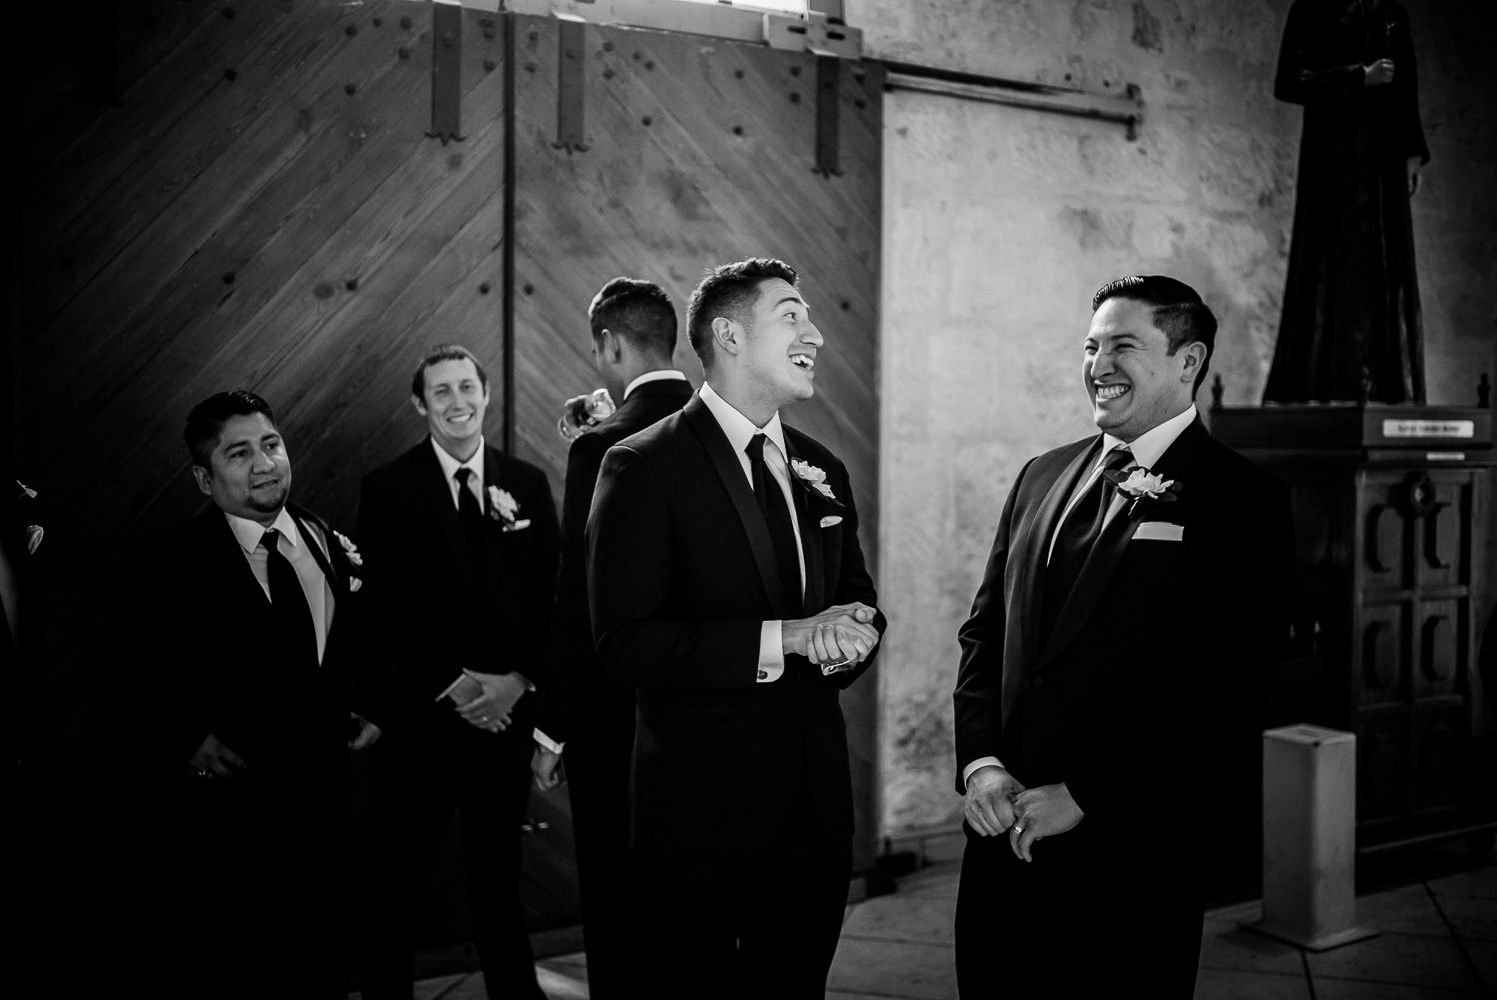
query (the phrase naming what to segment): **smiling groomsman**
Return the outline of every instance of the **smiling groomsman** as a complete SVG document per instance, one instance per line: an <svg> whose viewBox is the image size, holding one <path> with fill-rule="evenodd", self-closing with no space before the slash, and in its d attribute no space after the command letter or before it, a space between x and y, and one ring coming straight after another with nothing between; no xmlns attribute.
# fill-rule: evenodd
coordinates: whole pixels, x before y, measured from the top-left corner
<svg viewBox="0 0 1497 1000"><path fill-rule="evenodd" d="M437 855L455 810L459 815L472 930L489 997L541 999L518 893L521 825L528 796L533 743L529 679L542 662L558 557L558 527L548 484L541 470L485 444L482 425L490 396L486 373L471 352L456 345L437 347L418 364L411 387L413 407L426 421L428 437L364 479L358 521L365 562L366 590L391 634L397 665L397 710L371 763L372 861L360 977L365 1000L410 1000L415 937Z"/></svg>
<svg viewBox="0 0 1497 1000"><path fill-rule="evenodd" d="M954 698L959 793L964 793L967 840L956 915L956 960L961 997L1108 995L1121 980L1141 982L1150 996L1189 999L1193 993L1204 912L1200 866L1211 836L1212 755L1224 739L1251 740L1286 628L1293 569L1293 539L1286 487L1210 436L1192 401L1211 357L1217 322L1194 289L1168 276L1131 276L1098 290L1081 355L1083 382L1098 433L1027 462L1010 491L980 590L959 637L962 655Z"/></svg>
<svg viewBox="0 0 1497 1000"><path fill-rule="evenodd" d="M289 501L292 479L291 455L268 403L249 391L216 394L192 409L184 431L196 486L212 503L162 536L144 540L129 560L127 596L99 649L106 652L123 634L156 636L149 653L122 672L116 725L143 750L168 806L164 840L149 846L164 856L170 887L143 889L129 902L132 922L117 933L136 934L162 914L175 927L154 937L177 942L184 967L159 988L169 994L233 997L256 987L276 996L330 998L347 994L349 749L373 744L387 715L381 706L382 645L370 628L356 547L319 517ZM113 828L129 825L123 814Z"/></svg>
<svg viewBox="0 0 1497 1000"><path fill-rule="evenodd" d="M825 446L780 422L780 408L811 397L823 336L812 321L793 269L779 260L756 258L712 269L691 295L687 326L707 382L682 410L611 448L604 458L586 531L589 597L599 657L605 672L636 689L637 707L630 842L639 860L644 989L652 997L822 998L849 891L853 813L847 742L838 693L866 671L885 625L859 544L857 510L846 466Z"/></svg>

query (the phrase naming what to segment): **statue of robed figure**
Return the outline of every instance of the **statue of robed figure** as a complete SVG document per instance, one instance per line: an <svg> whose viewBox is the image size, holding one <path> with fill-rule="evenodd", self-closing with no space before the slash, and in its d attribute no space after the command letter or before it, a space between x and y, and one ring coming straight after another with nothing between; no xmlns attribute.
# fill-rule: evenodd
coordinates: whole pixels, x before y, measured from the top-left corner
<svg viewBox="0 0 1497 1000"><path fill-rule="evenodd" d="M1422 326L1409 201L1418 186L1418 169L1430 159L1418 108L1415 58L1407 12L1395 0L1295 0L1288 15L1275 82L1276 97L1304 106L1296 211L1280 332L1264 398L1271 402L1363 401L1424 403L1425 397Z"/></svg>

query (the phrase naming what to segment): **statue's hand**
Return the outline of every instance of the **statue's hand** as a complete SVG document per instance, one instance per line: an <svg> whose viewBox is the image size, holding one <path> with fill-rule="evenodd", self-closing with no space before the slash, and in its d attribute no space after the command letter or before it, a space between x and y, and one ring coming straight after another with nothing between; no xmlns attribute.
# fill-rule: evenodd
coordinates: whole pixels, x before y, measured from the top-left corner
<svg viewBox="0 0 1497 1000"><path fill-rule="evenodd" d="M1371 64L1364 67L1364 86L1371 87L1385 85L1392 82L1394 75L1394 64L1392 60L1386 57L1378 60Z"/></svg>
<svg viewBox="0 0 1497 1000"><path fill-rule="evenodd" d="M1416 194L1420 186L1420 176L1421 158L1416 156L1407 158L1406 166L1408 185L1408 193L1411 198Z"/></svg>

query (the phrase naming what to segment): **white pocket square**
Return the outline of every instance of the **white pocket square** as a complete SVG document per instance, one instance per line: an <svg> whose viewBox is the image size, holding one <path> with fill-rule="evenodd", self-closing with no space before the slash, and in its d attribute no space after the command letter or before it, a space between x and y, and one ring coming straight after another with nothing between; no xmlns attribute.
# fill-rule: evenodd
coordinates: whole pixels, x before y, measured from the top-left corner
<svg viewBox="0 0 1497 1000"><path fill-rule="evenodd" d="M1183 526L1165 522L1144 522L1139 525L1133 536L1134 540L1183 541Z"/></svg>
<svg viewBox="0 0 1497 1000"><path fill-rule="evenodd" d="M506 533L525 529L529 527L531 523L530 519L522 519L514 522L503 527L502 531Z"/></svg>
<svg viewBox="0 0 1497 1000"><path fill-rule="evenodd" d="M836 515L824 516L820 521L820 527L825 528L833 526L843 522L843 517Z"/></svg>

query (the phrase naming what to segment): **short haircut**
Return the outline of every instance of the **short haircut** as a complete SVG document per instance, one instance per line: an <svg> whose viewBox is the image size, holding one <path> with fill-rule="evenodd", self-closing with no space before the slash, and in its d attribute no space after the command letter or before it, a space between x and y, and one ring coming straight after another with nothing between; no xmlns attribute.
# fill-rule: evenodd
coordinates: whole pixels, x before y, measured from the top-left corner
<svg viewBox="0 0 1497 1000"><path fill-rule="evenodd" d="M619 276L605 284L588 309L593 340L600 340L605 328L624 338L642 351L669 359L674 353L677 337L677 315L669 295L657 285L649 281Z"/></svg>
<svg viewBox="0 0 1497 1000"><path fill-rule="evenodd" d="M714 354L711 325L713 318L724 317L744 321L746 312L757 299L759 285L766 280L779 278L794 286L798 284L798 275L793 267L775 258L756 257L707 269L705 275L694 290L688 303L687 324L690 343L705 371L711 371Z"/></svg>
<svg viewBox="0 0 1497 1000"><path fill-rule="evenodd" d="M425 371L429 368L444 361L455 361L468 360L472 362L476 370L482 387L487 388L488 382L485 370L475 355L465 347L454 344L442 344L431 349L422 359L418 365L412 379L411 390L413 397L424 401Z"/></svg>
<svg viewBox="0 0 1497 1000"><path fill-rule="evenodd" d="M189 413L184 431L184 439L194 464L211 470L211 455L218 445L224 425L233 417L263 413L273 425L277 424L272 409L264 399L246 390L233 390L218 393L197 404Z"/></svg>
<svg viewBox="0 0 1497 1000"><path fill-rule="evenodd" d="M1133 275L1114 280L1097 291L1092 300L1093 313L1108 299L1123 298L1153 306L1152 323L1167 336L1169 356L1173 356L1180 348L1194 342L1201 342L1206 347L1206 356L1195 379L1193 391L1198 389L1208 370L1218 324L1214 315L1196 290L1178 279L1161 275Z"/></svg>

